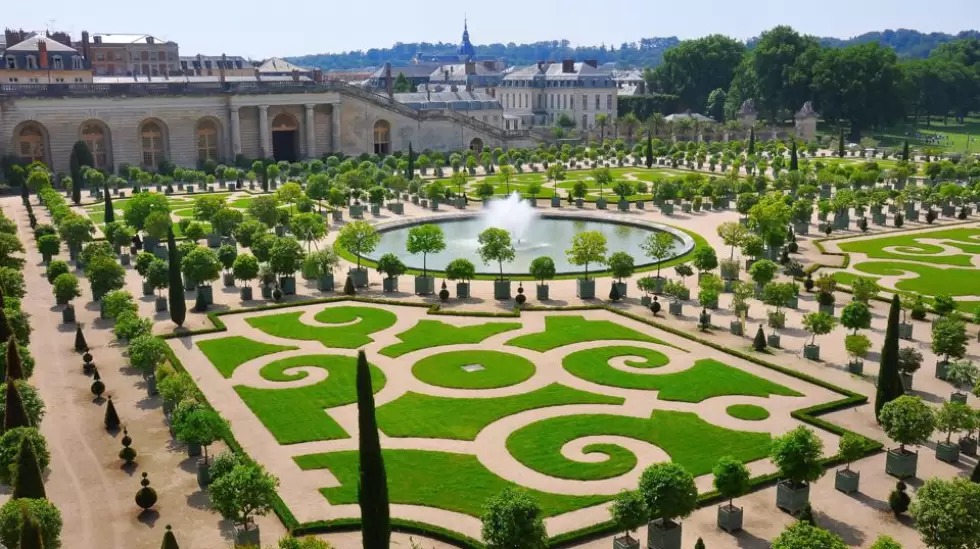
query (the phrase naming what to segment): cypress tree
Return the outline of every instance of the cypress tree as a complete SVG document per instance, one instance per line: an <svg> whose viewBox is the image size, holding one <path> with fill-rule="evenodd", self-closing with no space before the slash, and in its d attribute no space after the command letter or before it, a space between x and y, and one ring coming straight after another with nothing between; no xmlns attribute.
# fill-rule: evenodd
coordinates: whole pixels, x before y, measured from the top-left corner
<svg viewBox="0 0 980 549"><path fill-rule="evenodd" d="M6 394L4 422L3 428L4 432L17 427L31 427L30 421L18 389L16 383L8 382L6 385Z"/></svg>
<svg viewBox="0 0 980 549"><path fill-rule="evenodd" d="M414 180L415 161L412 144L410 141L409 145L407 165L406 174L406 178L410 181Z"/></svg>
<svg viewBox="0 0 980 549"><path fill-rule="evenodd" d="M361 511L363 549L388 549L390 540L390 520L388 494L386 476L375 413L375 405L370 374L370 369L364 351L358 351L356 383L357 393L359 440L359 465L360 479L358 493L359 504Z"/></svg>
<svg viewBox="0 0 980 549"><path fill-rule="evenodd" d="M34 449L28 438L23 437L16 458L16 467L13 480L13 499L25 498L38 499L46 499L46 492L44 486L42 474Z"/></svg>
<svg viewBox="0 0 980 549"><path fill-rule="evenodd" d="M29 205L29 190L26 183L26 178L21 178L21 194L22 202L25 206Z"/></svg>
<svg viewBox="0 0 980 549"><path fill-rule="evenodd" d="M838 155L841 159L845 156L844 141L844 137L843 130L841 130L839 136L838 151Z"/></svg>
<svg viewBox="0 0 980 549"><path fill-rule="evenodd" d="M652 139L651 132L647 131L646 149L645 164L648 169L652 167L653 163L652 146Z"/></svg>
<svg viewBox="0 0 980 549"><path fill-rule="evenodd" d="M747 154L750 156L754 154L755 150L755 137L754 128L750 128L750 132L748 150Z"/></svg>
<svg viewBox="0 0 980 549"><path fill-rule="evenodd" d="M15 337L10 337L7 341L5 375L5 380L9 381L16 380L22 380L26 378L21 357L17 347Z"/></svg>
<svg viewBox="0 0 980 549"><path fill-rule="evenodd" d="M83 172L85 167L90 167L94 166L94 158L87 144L84 141L80 140L74 144L71 152L69 161L70 167L70 173L73 182L72 193L72 202L78 205L81 201L81 187L84 181Z"/></svg>
<svg viewBox="0 0 980 549"><path fill-rule="evenodd" d="M44 549L43 537L39 526L36 520L29 513L25 508L22 508L22 521L18 545L19 549Z"/></svg>
<svg viewBox="0 0 980 549"><path fill-rule="evenodd" d="M88 350L87 342L82 331L81 325L77 325L75 337L74 348L76 352L84 352Z"/></svg>
<svg viewBox="0 0 980 549"><path fill-rule="evenodd" d="M114 222L114 208L113 208L111 195L109 191L108 184L105 184L103 192L104 196L104 218L106 223Z"/></svg>
<svg viewBox="0 0 980 549"><path fill-rule="evenodd" d="M790 161L789 171L798 171L799 167L798 160L798 155L796 139L793 137L792 141Z"/></svg>
<svg viewBox="0 0 980 549"><path fill-rule="evenodd" d="M902 159L907 162L909 159L909 143L907 139L904 142L903 146Z"/></svg>
<svg viewBox="0 0 980 549"><path fill-rule="evenodd" d="M12 329L10 325L4 309L0 309L0 342L6 342L13 334Z"/></svg>
<svg viewBox="0 0 980 549"><path fill-rule="evenodd" d="M174 233L171 227L168 232L169 282L169 308L171 320L178 326L182 326L186 317L186 304L184 300L184 290L180 270L181 259L179 250L176 245Z"/></svg>
<svg viewBox="0 0 980 549"><path fill-rule="evenodd" d="M899 296L895 293L891 303L884 342L880 356L880 364L875 403L875 413L877 419L883 406L887 403L903 395L904 390L899 373L898 359L899 347L899 322L901 309Z"/></svg>
<svg viewBox="0 0 980 549"><path fill-rule="evenodd" d="M104 417L104 424L106 429L110 431L117 430L121 423L112 400L112 396L109 396Z"/></svg>
<svg viewBox="0 0 980 549"><path fill-rule="evenodd" d="M178 544L175 536L172 531L172 527L168 524L166 527L166 531L161 545L161 549L180 549Z"/></svg>
<svg viewBox="0 0 980 549"><path fill-rule="evenodd" d="M753 341L753 349L758 352L762 352L766 350L767 344L766 336L765 336L762 325L760 324L756 334Z"/></svg>

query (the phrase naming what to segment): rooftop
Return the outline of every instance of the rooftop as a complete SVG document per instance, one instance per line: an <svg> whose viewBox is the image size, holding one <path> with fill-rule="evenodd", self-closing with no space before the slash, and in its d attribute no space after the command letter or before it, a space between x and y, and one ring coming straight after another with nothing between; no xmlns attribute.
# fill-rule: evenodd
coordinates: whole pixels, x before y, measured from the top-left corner
<svg viewBox="0 0 980 549"><path fill-rule="evenodd" d="M117 34L111 33L97 33L92 35L92 43L120 45L137 44L135 43L160 44L173 44L166 40L161 40L151 35L145 34L131 34L121 33Z"/></svg>
<svg viewBox="0 0 980 549"><path fill-rule="evenodd" d="M44 42L49 52L63 52L78 53L75 49L65 45L53 39L39 34L37 34L21 42L11 46L4 51L11 52L35 52L39 51L39 43Z"/></svg>
<svg viewBox="0 0 980 549"><path fill-rule="evenodd" d="M262 62L257 68L262 73L290 73L294 71L305 72L309 72L309 69L295 65L281 58L273 57Z"/></svg>
<svg viewBox="0 0 980 549"><path fill-rule="evenodd" d="M487 93L476 91L443 91L426 93L424 92L402 93L393 94L394 99L398 102L417 109L437 109L470 110L497 109L502 108L498 100Z"/></svg>
<svg viewBox="0 0 980 549"><path fill-rule="evenodd" d="M564 71L565 66L565 62L552 62L548 61L517 68L510 72L505 78L506 80L527 79L542 75L545 79L576 79L582 76L609 76L609 73L585 62L579 62L571 63L571 69L568 73Z"/></svg>

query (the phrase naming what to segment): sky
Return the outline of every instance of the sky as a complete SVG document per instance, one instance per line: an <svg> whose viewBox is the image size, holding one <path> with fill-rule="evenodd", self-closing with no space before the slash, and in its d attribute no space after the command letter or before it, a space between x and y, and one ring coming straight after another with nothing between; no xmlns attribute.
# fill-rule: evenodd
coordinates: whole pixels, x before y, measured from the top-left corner
<svg viewBox="0 0 980 549"><path fill-rule="evenodd" d="M48 0L42 3L6 1L1 24L15 28L70 31L75 38L83 31L114 33L144 33L179 43L181 55L240 55L254 59L388 47L397 42L459 42L464 18L468 18L473 43L516 43L566 39L574 45L617 45L647 37L677 36L683 39L719 33L745 40L773 26L787 24L806 34L846 38L874 30L908 28L926 32L955 32L980 28L980 7L977 0L934 0L926 5L917 0L822 0L818 2L791 2L783 0L705 0L685 2L654 0L537 0L493 0L489 2L406 2L399 0L322 1L296 0L217 2L213 0L168 0L161 2L102 0L96 4L67 0Z"/></svg>

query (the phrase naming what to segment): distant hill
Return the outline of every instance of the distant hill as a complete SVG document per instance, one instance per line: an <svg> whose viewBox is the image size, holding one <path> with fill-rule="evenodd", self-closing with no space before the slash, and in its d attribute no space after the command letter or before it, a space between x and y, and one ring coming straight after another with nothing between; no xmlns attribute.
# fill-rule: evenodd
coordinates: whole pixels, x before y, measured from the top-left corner
<svg viewBox="0 0 980 549"><path fill-rule="evenodd" d="M571 47L567 40L544 41L528 44L492 44L475 46L478 55L505 59L510 65L529 65L541 60L556 60L564 58L585 59L594 59L601 63L613 62L622 67L653 67L661 63L664 50L680 43L678 37L654 37L615 46L585 46ZM456 53L457 43L396 43L393 47L331 54L314 54L287 58L291 62L305 66L315 67L325 70L380 66L387 62L397 65L409 64L416 53L445 54ZM943 33L927 33L906 29L870 32L848 39L827 37L818 39L823 46L841 47L875 41L893 48L899 56L908 58L927 57L931 51L941 44L954 40L966 38L980 38L980 32L973 30L963 31L955 35ZM750 48L757 39L752 39L748 41Z"/></svg>

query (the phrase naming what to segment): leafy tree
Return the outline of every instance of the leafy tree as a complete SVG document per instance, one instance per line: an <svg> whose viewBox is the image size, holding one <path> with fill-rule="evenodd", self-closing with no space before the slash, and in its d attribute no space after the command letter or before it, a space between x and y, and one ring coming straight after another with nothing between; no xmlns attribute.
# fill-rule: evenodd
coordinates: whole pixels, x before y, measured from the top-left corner
<svg viewBox="0 0 980 549"><path fill-rule="evenodd" d="M281 203L289 204L291 213L293 211L294 205L303 195L302 187L298 183L292 182L285 184L276 191L275 195L278 202Z"/></svg>
<svg viewBox="0 0 980 549"><path fill-rule="evenodd" d="M93 296L100 297L113 290L123 288L125 281L125 270L112 258L101 256L94 259L85 266L85 273L90 283Z"/></svg>
<svg viewBox="0 0 980 549"><path fill-rule="evenodd" d="M885 404L879 413L878 420L884 431L889 438L900 444L900 452L905 453L905 445L919 445L925 442L935 429L935 415L931 407L926 404L918 397L903 395Z"/></svg>
<svg viewBox="0 0 980 549"><path fill-rule="evenodd" d="M964 357L966 352L967 336L964 322L956 316L946 316L935 320L932 329L932 336L931 349L937 355L943 356L944 362L948 363L951 358L959 359Z"/></svg>
<svg viewBox="0 0 980 549"><path fill-rule="evenodd" d="M735 71L741 62L746 49L743 43L725 36L715 34L701 38L682 41L677 45L666 50L663 55L663 61L647 78L650 89L664 90L677 96L680 111L687 109L697 112L713 102L724 105L724 88L728 87L734 77ZM719 98L717 92L723 95ZM723 120L718 116L717 121Z"/></svg>
<svg viewBox="0 0 980 549"><path fill-rule="evenodd" d="M850 464L863 456L865 451L865 439L855 433L848 431L840 438L838 450L838 456L845 464L845 469L850 471Z"/></svg>
<svg viewBox="0 0 980 549"><path fill-rule="evenodd" d="M780 476L785 478L797 486L816 481L825 473L821 460L823 444L811 428L800 426L780 437L774 438L770 451L770 458L780 471Z"/></svg>
<svg viewBox="0 0 980 549"><path fill-rule="evenodd" d="M610 508L610 514L618 529L624 531L625 537L630 540L630 533L634 531L645 523L649 514L645 501L639 491L631 491L623 490L617 494Z"/></svg>
<svg viewBox="0 0 980 549"><path fill-rule="evenodd" d="M290 230L299 238L307 243L307 251L309 251L312 244L325 236L327 232L327 227L322 216L312 212L307 213L302 213L292 217L290 220Z"/></svg>
<svg viewBox="0 0 980 549"><path fill-rule="evenodd" d="M49 264L46 270L45 275L49 283L53 284L57 277L63 274L70 273L71 269L67 262L60 260L52 260Z"/></svg>
<svg viewBox="0 0 980 549"><path fill-rule="evenodd" d="M859 329L866 329L870 328L872 317L870 309L867 303L857 300L853 300L845 306L841 313L841 317L840 321L843 326L852 330L855 335Z"/></svg>
<svg viewBox="0 0 980 549"><path fill-rule="evenodd" d="M725 245L730 246L730 259L734 258L734 248L741 246L748 233L748 229L740 223L736 222L724 222L718 226L717 231L719 237L721 238Z"/></svg>
<svg viewBox="0 0 980 549"><path fill-rule="evenodd" d="M946 433L946 444L950 444L952 433L964 430L974 419L974 412L965 404L958 402L946 401L936 414L936 426L938 431Z"/></svg>
<svg viewBox="0 0 980 549"><path fill-rule="evenodd" d="M458 258L451 261L446 267L445 273L448 280L458 280L467 281L472 280L475 276L475 267L471 261L462 258Z"/></svg>
<svg viewBox="0 0 980 549"><path fill-rule="evenodd" d="M58 303L69 303L75 298L81 296L78 278L74 275L70 273L65 273L58 276L54 281L52 288L53 293Z"/></svg>
<svg viewBox="0 0 980 549"><path fill-rule="evenodd" d="M772 541L771 549L847 549L848 545L836 534L802 521L797 521L788 527Z"/></svg>
<svg viewBox="0 0 980 549"><path fill-rule="evenodd" d="M208 248L197 246L184 257L181 262L181 271L187 278L191 282L198 285L206 285L219 277L221 266L216 252Z"/></svg>
<svg viewBox="0 0 980 549"><path fill-rule="evenodd" d="M180 421L174 423L174 430L178 439L186 443L201 445L204 451L204 462L208 462L208 447L221 437L227 429L226 423L213 409L202 407L181 416Z"/></svg>
<svg viewBox="0 0 980 549"><path fill-rule="evenodd" d="M753 263L748 272L753 281L758 285L763 287L774 279L780 267L776 263L766 259L762 259Z"/></svg>
<svg viewBox="0 0 980 549"><path fill-rule="evenodd" d="M871 299L877 296L881 289L875 280L865 277L856 277L851 284L851 289L855 300L866 303Z"/></svg>
<svg viewBox="0 0 980 549"><path fill-rule="evenodd" d="M621 282L626 278L631 277L635 270L633 257L625 252L615 252L607 257L607 263L613 276L617 278Z"/></svg>
<svg viewBox="0 0 980 549"><path fill-rule="evenodd" d="M661 265L673 250L674 244L674 238L670 233L657 231L649 234L641 245L641 248L647 256L657 261L657 273L656 278L660 278ZM700 248L703 249L711 249L709 248ZM697 254L694 259L697 259Z"/></svg>
<svg viewBox="0 0 980 549"><path fill-rule="evenodd" d="M71 250L80 250L83 244L92 240L95 227L90 219L76 214L71 214L64 217L58 227L59 236Z"/></svg>
<svg viewBox="0 0 980 549"><path fill-rule="evenodd" d="M380 235L374 227L365 221L354 221L344 226L338 234L336 242L346 250L351 253L357 255L357 269L360 270L361 266L360 260L362 256L372 253L376 248L380 241Z"/></svg>
<svg viewBox="0 0 980 549"><path fill-rule="evenodd" d="M391 279L404 274L407 270L406 266L394 253L386 253L379 258L377 264L377 269L379 273L385 274L387 278Z"/></svg>
<svg viewBox="0 0 980 549"><path fill-rule="evenodd" d="M534 279L539 280L541 284L545 284L545 280L550 280L554 278L556 274L556 268L552 257L542 256L534 259L529 266L529 273Z"/></svg>
<svg viewBox="0 0 980 549"><path fill-rule="evenodd" d="M836 324L836 320L833 316L820 312L804 314L803 323L804 329L808 332L812 334L812 339L810 345L814 345L816 336L821 335L825 335L831 332Z"/></svg>
<svg viewBox="0 0 980 549"><path fill-rule="evenodd" d="M127 311L138 312L138 307L131 293L124 290L114 290L106 294L103 298L103 310L106 317L110 319L116 319L122 314Z"/></svg>
<svg viewBox="0 0 980 549"><path fill-rule="evenodd" d="M278 200L273 196L258 196L253 198L248 207L247 211L250 217L258 220L269 228L273 228L277 223L279 218Z"/></svg>
<svg viewBox="0 0 980 549"><path fill-rule="evenodd" d="M382 549L388 547L391 533L388 493L386 475L378 431L371 377L370 366L363 351L358 351L356 384L357 392L359 439L359 469L360 477L358 497L361 514L363 545L365 549Z"/></svg>
<svg viewBox="0 0 980 549"><path fill-rule="evenodd" d="M408 252L414 255L421 253L423 256L423 276L427 276L427 255L431 253L438 253L443 251L446 247L445 236L441 227L434 224L423 224L411 228L408 232L408 237L406 247Z"/></svg>
<svg viewBox="0 0 980 549"><path fill-rule="evenodd" d="M503 269L503 262L508 262L513 260L515 256L515 250L511 241L511 236L509 232L503 229L495 228L492 227L485 230L478 235L478 253L485 265L493 261L498 263L500 276L499 280L504 280Z"/></svg>
<svg viewBox="0 0 980 549"><path fill-rule="evenodd" d="M276 491L280 482L260 465L253 463L242 463L237 465L230 471L216 479L209 487L209 492L212 506L227 520L231 520L248 531L254 516L265 516L273 509L273 505L277 498Z"/></svg>
<svg viewBox="0 0 980 549"><path fill-rule="evenodd" d="M572 265L585 266L584 279L588 280L588 266L593 263L601 265L606 263L607 247L607 240L604 234L598 231L583 231L573 236L571 247L565 251L567 258Z"/></svg>
<svg viewBox="0 0 980 549"><path fill-rule="evenodd" d="M223 237L228 237L233 235L235 230L244 220L244 215L241 211L224 206L216 211L212 216L210 221L212 226L213 232Z"/></svg>
<svg viewBox="0 0 980 549"><path fill-rule="evenodd" d="M135 194L131 199L127 200L124 209L124 217L126 224L138 230L143 230L145 222L151 213L158 212L169 215L170 209L167 197L160 193L153 193L148 192Z"/></svg>
<svg viewBox="0 0 980 549"><path fill-rule="evenodd" d="M916 521L916 527L925 545L931 549L975 549L980 546L980 485L961 478L950 480L933 478L926 481L917 491L917 501L912 504L911 511Z"/></svg>
<svg viewBox="0 0 980 549"><path fill-rule="evenodd" d="M25 517L35 523L40 531L43 547L54 548L60 547L61 543L60 537L63 523L60 512L55 505L46 499L19 498L10 500L0 508L0 543L9 548L20 547L21 534L24 527Z"/></svg>
<svg viewBox="0 0 980 549"><path fill-rule="evenodd" d="M691 264L700 272L703 273L713 270L719 266L715 249L709 246L695 248L694 257Z"/></svg>
<svg viewBox="0 0 980 549"><path fill-rule="evenodd" d="M145 376L149 376L162 364L169 358L169 347L165 341L158 337L150 335L145 335L132 339L129 343L127 347L129 361L131 365Z"/></svg>
<svg viewBox="0 0 980 549"><path fill-rule="evenodd" d="M750 473L747 467L740 461L730 456L726 456L719 459L713 469L714 480L713 483L715 488L721 496L729 499L729 508L733 507L733 502L734 498L739 497L747 493L750 488Z"/></svg>
<svg viewBox="0 0 980 549"><path fill-rule="evenodd" d="M287 237L277 238L271 249L269 259L269 265L276 274L287 277L293 277L296 271L300 269L305 254L301 246L295 239Z"/></svg>
<svg viewBox="0 0 980 549"><path fill-rule="evenodd" d="M662 520L664 528L670 526L675 519L681 519L687 517L696 509L698 491L693 478L682 466L671 462L665 462L652 465L646 468L641 475L638 490L642 496L651 517Z"/></svg>
<svg viewBox="0 0 980 549"><path fill-rule="evenodd" d="M506 488L499 494L489 498L485 504L481 518L482 526L481 535L488 549L543 549L547 547L547 535L541 510L534 498L525 490L514 488Z"/></svg>

